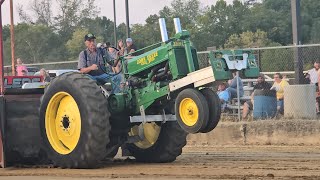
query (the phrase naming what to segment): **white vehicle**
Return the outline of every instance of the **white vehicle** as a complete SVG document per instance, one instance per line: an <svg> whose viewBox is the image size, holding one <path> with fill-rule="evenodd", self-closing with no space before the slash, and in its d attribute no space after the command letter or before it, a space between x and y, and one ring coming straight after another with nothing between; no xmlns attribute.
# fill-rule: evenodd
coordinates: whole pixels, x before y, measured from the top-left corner
<svg viewBox="0 0 320 180"><path fill-rule="evenodd" d="M46 70L49 74L50 78L55 78L56 76L60 76L60 75L65 73L68 72L79 72L78 70L70 69L62 69L60 70ZM33 75L38 76L40 75L40 71L37 72Z"/></svg>
<svg viewBox="0 0 320 180"><path fill-rule="evenodd" d="M43 88L49 83L47 82L35 82L31 83L24 83L22 87L22 89L28 89ZM62 74L69 72L78 72L78 70L68 69L64 69L62 70L47 70L47 72L48 72L51 79L55 78L56 77L61 75ZM40 76L40 71L39 71L35 73L34 76Z"/></svg>

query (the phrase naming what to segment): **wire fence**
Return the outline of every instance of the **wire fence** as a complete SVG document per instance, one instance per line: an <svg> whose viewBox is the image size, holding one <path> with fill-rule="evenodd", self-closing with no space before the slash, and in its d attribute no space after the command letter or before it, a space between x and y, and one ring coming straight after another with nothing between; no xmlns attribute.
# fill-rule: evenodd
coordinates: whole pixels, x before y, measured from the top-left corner
<svg viewBox="0 0 320 180"><path fill-rule="evenodd" d="M287 74L292 74L294 70L294 52L295 48L299 48L299 57L302 59L303 63L304 70L307 70L313 68L313 62L319 60L320 60L320 44L311 44L313 45L290 46L269 47L257 48L251 48L255 56L261 72L283 72ZM68 69L77 69L77 60L73 61L69 61L51 62L46 63L26 64L26 66L30 66L38 68L44 68L49 70ZM209 51L198 52L198 59L200 67L201 68L210 66L209 61ZM5 71L10 75L11 70L11 66L5 66Z"/></svg>
<svg viewBox="0 0 320 180"><path fill-rule="evenodd" d="M255 56L261 72L282 72L285 74L292 74L294 70L294 51L299 48L299 57L303 62L303 66L304 70L308 70L313 68L313 63L320 60L320 44L310 44L312 45L289 46L270 47L258 48L251 48ZM209 62L208 51L204 51L202 52L198 52L198 56L200 68L206 67L210 65Z"/></svg>
<svg viewBox="0 0 320 180"><path fill-rule="evenodd" d="M303 66L304 70L308 70L313 68L313 63L320 60L320 44L310 44L312 45L288 46L271 47L259 48L253 48L251 49L256 58L257 63L260 68L260 71L272 78L268 79L270 83L274 83L273 82L272 76L277 72L287 76L289 80L293 80L294 76L295 52L298 48L298 52L299 57L303 62ZM77 61L63 61L59 62L42 63L32 64L26 64L28 67L31 66L39 69L44 68L48 70L73 69L77 69ZM198 52L198 59L200 68L204 68L210 66L209 59L209 51ZM236 104L235 113L239 118L241 112L239 104ZM6 74L4 75L10 75L11 70L11 66L6 66L5 70ZM245 86L250 86L254 80L252 79L250 80L244 80ZM249 87L246 95L250 95L250 92L252 92L252 87ZM301 103L305 99L303 96L299 96ZM292 84L292 81L288 83ZM313 109L313 107L310 108Z"/></svg>

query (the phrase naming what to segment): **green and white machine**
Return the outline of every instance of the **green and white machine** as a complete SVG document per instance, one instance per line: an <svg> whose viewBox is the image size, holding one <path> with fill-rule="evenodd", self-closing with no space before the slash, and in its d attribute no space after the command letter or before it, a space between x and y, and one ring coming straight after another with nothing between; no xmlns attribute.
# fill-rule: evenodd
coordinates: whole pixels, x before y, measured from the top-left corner
<svg viewBox="0 0 320 180"><path fill-rule="evenodd" d="M237 70L242 71L244 76L253 78L258 76L259 72L255 59L251 51L237 50L225 50L208 52L208 60L212 66L199 70L197 51L192 45L189 32L181 29L179 19L174 19L176 32L175 37L168 39L164 19L159 19L162 37L162 42L140 50L146 53L129 58L122 57L122 71L126 82L121 93L115 94L109 94L86 75L72 72L61 75L53 80L45 90L40 109L40 118L41 132L47 154L55 165L66 168L95 168L103 158L113 158L120 147L127 151L139 161L146 162L172 162L181 154L183 148L186 144L186 137L188 133L206 133L212 131L218 124L221 112L220 101L216 93L208 87L215 81L231 79L231 70Z"/></svg>

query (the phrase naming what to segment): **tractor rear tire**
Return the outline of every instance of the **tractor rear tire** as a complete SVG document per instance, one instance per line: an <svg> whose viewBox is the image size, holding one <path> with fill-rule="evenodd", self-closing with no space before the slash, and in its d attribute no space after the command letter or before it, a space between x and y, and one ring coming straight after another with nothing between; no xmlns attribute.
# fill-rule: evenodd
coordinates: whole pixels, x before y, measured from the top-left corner
<svg viewBox="0 0 320 180"><path fill-rule="evenodd" d="M150 147L144 149L144 148L139 147L133 143L131 144L126 144L126 148L130 153L131 155L135 157L137 162L158 163L162 163L173 162L182 152L182 148L186 145L186 141L187 133L181 129L177 122L167 122L163 124L162 123L160 133L156 142Z"/></svg>
<svg viewBox="0 0 320 180"><path fill-rule="evenodd" d="M102 94L100 89L95 82L85 75L77 73L66 73L55 78L45 90L40 107L40 129L48 158L52 161L54 165L64 168L94 168L98 166L100 161L106 157L106 146L109 142L109 133L110 129L109 118L110 114L107 108L107 100Z"/></svg>
<svg viewBox="0 0 320 180"><path fill-rule="evenodd" d="M182 129L189 133L198 133L202 130L208 125L209 119L209 110L207 101L201 92L196 89L192 89L190 88L184 90L179 93L176 99L175 104L175 109L177 120Z"/></svg>
<svg viewBox="0 0 320 180"><path fill-rule="evenodd" d="M202 130L201 131L202 133L206 133L211 131L216 127L219 122L221 115L221 104L220 100L218 96L215 92L208 88L204 88L199 91L203 94L207 101L209 109L209 121L206 127Z"/></svg>

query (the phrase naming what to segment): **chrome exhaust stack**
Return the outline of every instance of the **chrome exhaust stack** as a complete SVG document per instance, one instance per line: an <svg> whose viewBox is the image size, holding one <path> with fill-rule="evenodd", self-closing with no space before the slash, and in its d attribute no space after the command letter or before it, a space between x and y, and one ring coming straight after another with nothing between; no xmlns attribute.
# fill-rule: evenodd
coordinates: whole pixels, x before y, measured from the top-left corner
<svg viewBox="0 0 320 180"><path fill-rule="evenodd" d="M160 28L162 40L162 42L164 42L168 41L169 37L168 39L168 35L166 25L165 20L164 18L160 18L159 21Z"/></svg>

